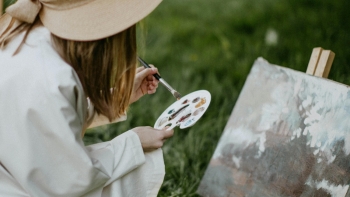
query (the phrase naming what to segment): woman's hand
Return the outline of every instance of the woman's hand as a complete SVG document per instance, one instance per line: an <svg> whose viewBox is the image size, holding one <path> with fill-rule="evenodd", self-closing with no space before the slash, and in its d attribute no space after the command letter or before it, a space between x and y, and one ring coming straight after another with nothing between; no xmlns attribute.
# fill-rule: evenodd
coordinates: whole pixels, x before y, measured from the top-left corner
<svg viewBox="0 0 350 197"><path fill-rule="evenodd" d="M158 86L158 80L152 75L158 72L157 68L154 68L153 65L149 65L153 68L150 68L138 67L136 71L136 74L133 87L133 91L131 95L130 102L130 104L136 101L144 95L147 94L151 94L155 93Z"/></svg>
<svg viewBox="0 0 350 197"><path fill-rule="evenodd" d="M141 143L142 147L145 152L151 151L162 147L166 139L171 138L169 137L173 136L174 131L172 130L166 131L167 127L162 130L155 129L151 127L137 127L133 129L132 130L139 136Z"/></svg>

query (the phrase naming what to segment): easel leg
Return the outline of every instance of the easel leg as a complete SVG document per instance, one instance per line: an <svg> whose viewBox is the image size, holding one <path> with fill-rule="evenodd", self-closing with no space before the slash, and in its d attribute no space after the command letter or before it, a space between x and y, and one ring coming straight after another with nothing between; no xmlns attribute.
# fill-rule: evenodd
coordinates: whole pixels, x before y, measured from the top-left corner
<svg viewBox="0 0 350 197"><path fill-rule="evenodd" d="M0 16L3 14L4 2L3 0L0 0Z"/></svg>

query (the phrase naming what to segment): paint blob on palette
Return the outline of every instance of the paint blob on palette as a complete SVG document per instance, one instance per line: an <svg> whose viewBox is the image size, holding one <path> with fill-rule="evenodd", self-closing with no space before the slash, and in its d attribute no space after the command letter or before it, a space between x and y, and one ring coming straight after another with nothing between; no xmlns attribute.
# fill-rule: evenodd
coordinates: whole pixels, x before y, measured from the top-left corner
<svg viewBox="0 0 350 197"><path fill-rule="evenodd" d="M168 130L170 130L177 126L178 126L182 129L189 127L195 124L201 117L207 109L209 105L211 100L211 96L209 92L205 90L199 90L182 97L181 99L175 102L166 109L157 120L154 126L157 129L162 129L167 126L169 126Z"/></svg>

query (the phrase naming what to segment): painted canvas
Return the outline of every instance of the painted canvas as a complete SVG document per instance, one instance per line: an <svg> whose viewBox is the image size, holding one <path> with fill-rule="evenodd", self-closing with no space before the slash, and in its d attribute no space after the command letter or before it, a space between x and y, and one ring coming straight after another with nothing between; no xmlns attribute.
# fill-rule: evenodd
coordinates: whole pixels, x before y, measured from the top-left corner
<svg viewBox="0 0 350 197"><path fill-rule="evenodd" d="M318 196L322 197L333 196L350 196L349 186L350 180L350 87L327 79L310 76L304 73L270 64L265 60L259 57L255 62L237 101L208 167L197 191L201 196L208 197L251 197Z"/></svg>

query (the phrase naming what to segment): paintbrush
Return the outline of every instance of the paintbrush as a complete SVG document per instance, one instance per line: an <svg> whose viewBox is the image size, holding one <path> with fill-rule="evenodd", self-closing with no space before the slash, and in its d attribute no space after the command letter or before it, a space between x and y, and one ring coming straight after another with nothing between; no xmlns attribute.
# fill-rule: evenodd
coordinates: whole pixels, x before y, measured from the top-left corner
<svg viewBox="0 0 350 197"><path fill-rule="evenodd" d="M180 93L178 92L169 85L158 73L152 75L163 85L168 89L177 100L179 100L181 97ZM151 68L144 60L139 57L138 58L139 62L146 68Z"/></svg>

